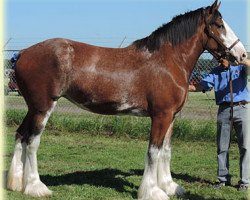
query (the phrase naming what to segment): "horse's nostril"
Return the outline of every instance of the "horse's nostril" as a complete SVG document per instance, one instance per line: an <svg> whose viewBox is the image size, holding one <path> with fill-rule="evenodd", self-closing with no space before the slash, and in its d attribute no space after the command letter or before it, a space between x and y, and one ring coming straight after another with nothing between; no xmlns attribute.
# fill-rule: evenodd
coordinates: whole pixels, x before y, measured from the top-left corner
<svg viewBox="0 0 250 200"><path fill-rule="evenodd" d="M246 56L246 54L244 52L242 56L244 59Z"/></svg>

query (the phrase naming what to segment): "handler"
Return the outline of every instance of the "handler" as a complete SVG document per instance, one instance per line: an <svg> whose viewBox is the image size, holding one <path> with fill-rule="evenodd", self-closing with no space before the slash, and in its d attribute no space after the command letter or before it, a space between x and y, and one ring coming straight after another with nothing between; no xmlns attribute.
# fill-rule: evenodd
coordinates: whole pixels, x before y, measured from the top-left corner
<svg viewBox="0 0 250 200"><path fill-rule="evenodd" d="M201 82L196 85L189 85L189 91L201 91L205 92L214 88L216 104L219 105L217 117L217 155L218 169L217 173L218 177L218 181L215 185L214 188L218 189L222 187L231 185L231 177L229 173L229 153L231 130L231 123L237 134L238 145L240 154L240 180L237 187L239 191L247 190L249 186L250 176L250 132L247 128L247 110L249 109L250 95L247 85L247 66L250 67L250 60L245 60L242 64L235 66L231 66L227 60L221 58L219 66L214 68ZM230 75L232 78L232 87L233 93L230 94ZM233 97L233 101L231 105L231 94ZM233 110L231 115L231 106Z"/></svg>

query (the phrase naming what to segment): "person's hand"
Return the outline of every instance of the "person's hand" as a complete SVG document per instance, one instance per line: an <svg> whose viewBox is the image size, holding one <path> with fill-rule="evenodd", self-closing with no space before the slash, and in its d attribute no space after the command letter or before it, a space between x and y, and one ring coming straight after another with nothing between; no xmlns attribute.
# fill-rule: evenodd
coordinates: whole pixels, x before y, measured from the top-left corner
<svg viewBox="0 0 250 200"><path fill-rule="evenodd" d="M192 91L190 92L195 91L196 91L196 87L193 85L189 85L188 90L188 91Z"/></svg>
<svg viewBox="0 0 250 200"><path fill-rule="evenodd" d="M245 59L240 63L247 66L248 67L250 67L250 59Z"/></svg>
<svg viewBox="0 0 250 200"><path fill-rule="evenodd" d="M223 59L223 58L219 60L219 64L220 63L222 67L227 68L229 67L230 63L227 59Z"/></svg>

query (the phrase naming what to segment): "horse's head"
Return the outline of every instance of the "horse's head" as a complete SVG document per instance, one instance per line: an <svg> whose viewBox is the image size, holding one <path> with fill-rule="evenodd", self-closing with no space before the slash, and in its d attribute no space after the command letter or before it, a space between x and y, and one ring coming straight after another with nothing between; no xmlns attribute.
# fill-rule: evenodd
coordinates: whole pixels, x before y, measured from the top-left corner
<svg viewBox="0 0 250 200"><path fill-rule="evenodd" d="M247 58L247 53L243 45L229 26L223 19L222 16L218 10L220 5L220 3L218 4L217 0L211 5L204 10L205 24L206 42L205 47L214 57L218 59L222 58L226 58L233 62L236 61L239 63L243 61L243 60Z"/></svg>

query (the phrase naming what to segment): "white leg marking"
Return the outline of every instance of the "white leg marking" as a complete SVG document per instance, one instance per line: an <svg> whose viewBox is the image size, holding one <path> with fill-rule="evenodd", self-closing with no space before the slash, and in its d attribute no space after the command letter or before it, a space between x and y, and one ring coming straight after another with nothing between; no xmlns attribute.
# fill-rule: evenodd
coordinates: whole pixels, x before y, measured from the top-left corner
<svg viewBox="0 0 250 200"><path fill-rule="evenodd" d="M11 164L8 174L7 183L7 187L9 190L16 191L22 191L23 189L23 169L25 161L25 152L26 146L24 143L22 144L20 139L17 139L16 142L14 153Z"/></svg>
<svg viewBox="0 0 250 200"><path fill-rule="evenodd" d="M138 199L141 200L167 200L169 199L166 193L158 187L157 182L157 168L159 156L159 150L157 147L151 146L150 145L146 158L145 167L142 182L138 191Z"/></svg>
<svg viewBox="0 0 250 200"><path fill-rule="evenodd" d="M27 145L26 152L26 160L24 170L24 176L23 180L24 186L24 194L30 195L36 197L47 196L52 195L52 193L46 186L46 185L41 182L40 179L38 172L37 161L37 152L40 142L40 140L41 134L38 135L33 137L29 145Z"/></svg>
<svg viewBox="0 0 250 200"><path fill-rule="evenodd" d="M42 123L43 127L40 132L35 135L30 139L30 143L27 145L26 150L26 160L24 168L23 185L24 183L24 194L25 194L36 197L48 196L52 195L52 191L49 190L45 184L41 182L38 171L37 160L37 152L40 142L40 138L51 113L53 110L56 104L56 102L55 101L51 109L47 112L45 117Z"/></svg>
<svg viewBox="0 0 250 200"><path fill-rule="evenodd" d="M46 125L49 118L55 107L57 103L58 102L54 101L50 110L47 111L46 116L43 121L42 123L43 127L44 129Z"/></svg>
<svg viewBox="0 0 250 200"><path fill-rule="evenodd" d="M159 187L167 193L167 195L171 195L184 196L185 192L185 190L172 180L171 172L170 169L171 151L170 140L168 135L171 134L172 129L173 125L173 121L166 134L163 144L162 148L161 148L159 153L158 172L158 183Z"/></svg>

